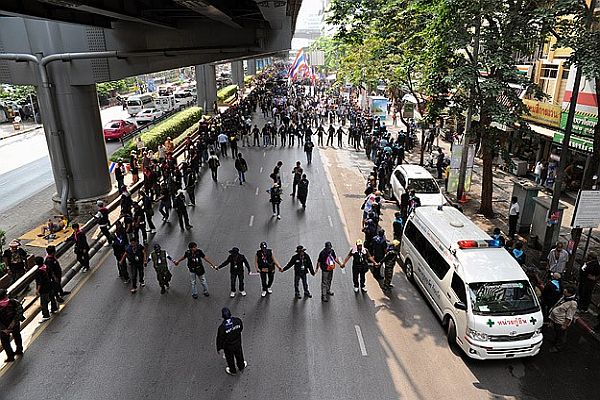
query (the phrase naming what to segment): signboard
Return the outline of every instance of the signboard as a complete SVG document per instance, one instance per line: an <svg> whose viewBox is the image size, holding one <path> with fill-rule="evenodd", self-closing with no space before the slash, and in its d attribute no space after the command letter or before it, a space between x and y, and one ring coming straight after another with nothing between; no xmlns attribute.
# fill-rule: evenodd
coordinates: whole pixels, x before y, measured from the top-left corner
<svg viewBox="0 0 600 400"><path fill-rule="evenodd" d="M155 83L154 79L150 79L147 81L148 91L149 92L154 92L155 90Z"/></svg>
<svg viewBox="0 0 600 400"><path fill-rule="evenodd" d="M569 147L575 149L581 150L587 152L593 152L593 139L575 135L572 134L570 137ZM553 138L553 142L562 145L564 134L561 132L556 132Z"/></svg>
<svg viewBox="0 0 600 400"><path fill-rule="evenodd" d="M598 120L598 106L596 98L595 85L595 81L584 76L582 82L580 90L577 99L576 111L573 125L572 132L579 135L589 137L595 136L593 130ZM577 67L571 66L562 104L562 109L561 128L565 130L566 124L567 116L570 105L576 72Z"/></svg>
<svg viewBox="0 0 600 400"><path fill-rule="evenodd" d="M571 223L571 227L576 228L597 228L600 224L600 191L590 190L584 190L580 191L576 202L575 209Z"/></svg>
<svg viewBox="0 0 600 400"><path fill-rule="evenodd" d="M450 169L448 178L447 191L449 193L456 192L458 189L459 177L463 146L456 144L452 146L452 151L450 161ZM469 153L467 159L467 168L465 176L465 192L469 192L472 181L472 174L474 161L475 149L475 145L469 145Z"/></svg>
<svg viewBox="0 0 600 400"><path fill-rule="evenodd" d="M530 100L526 99L522 102L528 107L529 115L523 115L522 118L528 121L556 128L561 128L561 106L542 102L535 100Z"/></svg>
<svg viewBox="0 0 600 400"><path fill-rule="evenodd" d="M593 138L594 134L594 127L598 122L598 118L597 114L586 112L576 111L573 122L572 133L588 137ZM564 130L566 127L566 123L568 114L568 110L563 111L560 123L560 127Z"/></svg>
<svg viewBox="0 0 600 400"><path fill-rule="evenodd" d="M404 118L414 118L415 116L414 117L415 104L409 102L405 102L402 107L402 113Z"/></svg>
<svg viewBox="0 0 600 400"><path fill-rule="evenodd" d="M384 120L387 116L387 109L388 99L384 97L378 96L370 96L370 103L371 113L376 117L380 117Z"/></svg>

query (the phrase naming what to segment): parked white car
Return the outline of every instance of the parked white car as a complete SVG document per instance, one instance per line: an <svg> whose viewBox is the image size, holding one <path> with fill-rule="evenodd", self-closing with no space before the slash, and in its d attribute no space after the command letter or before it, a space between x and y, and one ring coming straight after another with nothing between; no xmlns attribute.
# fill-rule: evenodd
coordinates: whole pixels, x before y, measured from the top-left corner
<svg viewBox="0 0 600 400"><path fill-rule="evenodd" d="M418 165L404 164L396 167L391 177L390 182L395 199L399 202L402 194L414 190L416 195L420 200L421 206L438 206L446 204L447 200L441 192L440 188L437 182L434 178L425 168Z"/></svg>
<svg viewBox="0 0 600 400"><path fill-rule="evenodd" d="M149 123L159 118L163 115L163 111L155 108L151 108L153 109L144 109L138 113L135 117L135 121L140 125Z"/></svg>

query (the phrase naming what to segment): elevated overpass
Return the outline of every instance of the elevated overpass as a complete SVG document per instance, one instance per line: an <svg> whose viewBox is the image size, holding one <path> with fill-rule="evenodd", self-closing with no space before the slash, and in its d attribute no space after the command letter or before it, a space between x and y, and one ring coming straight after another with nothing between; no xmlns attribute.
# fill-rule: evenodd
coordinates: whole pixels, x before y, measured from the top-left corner
<svg viewBox="0 0 600 400"><path fill-rule="evenodd" d="M216 98L214 62L232 61L238 83L243 83L243 67L240 60L247 59L250 74L256 69L255 58L265 57L289 49L302 0L127 0L10 0L0 2L0 83L36 85L58 194L64 209L68 198L75 203L95 200L106 196L111 189L96 93L95 84L135 75L192 65L196 66L199 103L206 111Z"/></svg>

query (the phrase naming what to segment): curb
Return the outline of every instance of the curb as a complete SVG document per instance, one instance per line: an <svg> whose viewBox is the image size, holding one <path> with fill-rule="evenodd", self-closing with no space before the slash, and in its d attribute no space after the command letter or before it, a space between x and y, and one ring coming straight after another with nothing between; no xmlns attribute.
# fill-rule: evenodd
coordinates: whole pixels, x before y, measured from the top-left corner
<svg viewBox="0 0 600 400"><path fill-rule="evenodd" d="M37 125L39 126L29 128L11 133L5 136L0 137L0 140L8 139L16 136L28 133L43 127L43 125Z"/></svg>

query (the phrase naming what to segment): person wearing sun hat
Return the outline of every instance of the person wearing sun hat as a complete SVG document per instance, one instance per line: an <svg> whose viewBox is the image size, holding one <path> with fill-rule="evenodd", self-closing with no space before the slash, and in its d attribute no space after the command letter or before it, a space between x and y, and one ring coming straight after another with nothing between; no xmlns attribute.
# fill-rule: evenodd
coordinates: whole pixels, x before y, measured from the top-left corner
<svg viewBox="0 0 600 400"><path fill-rule="evenodd" d="M363 245L363 241L359 239L355 241L355 246L351 249L342 264L342 268L344 268L349 259L353 258L352 271L354 288L354 292L358 294L359 288L359 284L361 292L367 292L367 288L365 287L366 273L369 269L369 261L374 264L376 264L375 260L367 249Z"/></svg>
<svg viewBox="0 0 600 400"><path fill-rule="evenodd" d="M302 280L305 298L313 298L309 290L307 279L307 273L310 272L314 277L315 273L310 256L306 253L305 249L302 245L298 245L296 249L296 253L284 267L282 273L294 266L294 279L295 297L298 299L302 299L299 290L299 281Z"/></svg>

